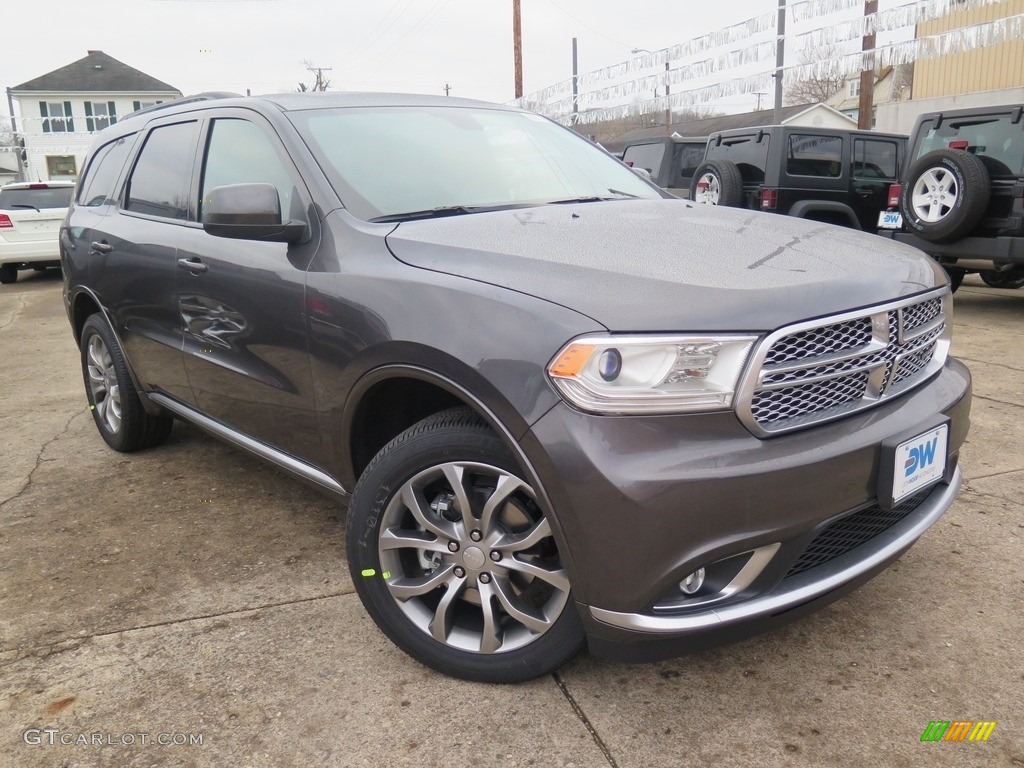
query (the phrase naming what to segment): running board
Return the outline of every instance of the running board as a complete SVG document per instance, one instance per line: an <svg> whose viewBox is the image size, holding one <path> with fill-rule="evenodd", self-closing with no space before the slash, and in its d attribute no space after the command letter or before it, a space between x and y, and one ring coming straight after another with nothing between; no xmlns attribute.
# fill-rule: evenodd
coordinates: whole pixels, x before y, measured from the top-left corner
<svg viewBox="0 0 1024 768"><path fill-rule="evenodd" d="M256 455L288 472L345 498L351 495L340 484L327 474L309 464L232 429L215 420L210 418L187 406L160 393L150 392L147 397L170 412L218 438Z"/></svg>

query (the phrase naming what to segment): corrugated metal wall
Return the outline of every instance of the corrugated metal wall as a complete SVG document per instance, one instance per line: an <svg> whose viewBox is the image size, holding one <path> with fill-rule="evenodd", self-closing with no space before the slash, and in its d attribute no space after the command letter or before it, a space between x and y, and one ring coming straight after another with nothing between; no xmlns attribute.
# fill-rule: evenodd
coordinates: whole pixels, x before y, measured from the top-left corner
<svg viewBox="0 0 1024 768"><path fill-rule="evenodd" d="M1015 87L1024 85L1024 40L1015 40L987 48L916 62L913 89L913 99L920 99ZM968 10L954 12L945 17L919 25L918 33L920 37L938 34L955 29L1024 13L1024 0L1007 0L1002 2Z"/></svg>

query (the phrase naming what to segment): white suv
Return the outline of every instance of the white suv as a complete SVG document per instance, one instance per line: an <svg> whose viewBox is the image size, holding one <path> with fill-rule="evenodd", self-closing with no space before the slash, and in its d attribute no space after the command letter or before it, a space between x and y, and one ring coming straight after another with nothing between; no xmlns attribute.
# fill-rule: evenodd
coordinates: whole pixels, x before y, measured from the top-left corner
<svg viewBox="0 0 1024 768"><path fill-rule="evenodd" d="M60 265L58 243L59 229L68 209L75 183L68 181L10 183L0 188L0 283L6 284L16 282L18 270L31 268L39 270Z"/></svg>

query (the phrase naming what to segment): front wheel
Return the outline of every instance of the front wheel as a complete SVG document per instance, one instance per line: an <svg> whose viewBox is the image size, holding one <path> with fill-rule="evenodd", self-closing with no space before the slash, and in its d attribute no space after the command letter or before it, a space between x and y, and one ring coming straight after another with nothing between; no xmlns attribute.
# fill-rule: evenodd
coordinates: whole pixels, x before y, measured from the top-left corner
<svg viewBox="0 0 1024 768"><path fill-rule="evenodd" d="M568 576L548 519L504 442L471 411L460 407L422 420L383 448L361 476L348 507L347 544L350 571L363 605L380 629L401 649L429 667L459 678L492 683L520 682L548 673L580 651L585 635L571 595Z"/></svg>
<svg viewBox="0 0 1024 768"><path fill-rule="evenodd" d="M981 279L990 287L1005 289L1017 289L1024 286L1024 267L1016 267L1010 269L1001 271L993 270L984 270L980 272Z"/></svg>

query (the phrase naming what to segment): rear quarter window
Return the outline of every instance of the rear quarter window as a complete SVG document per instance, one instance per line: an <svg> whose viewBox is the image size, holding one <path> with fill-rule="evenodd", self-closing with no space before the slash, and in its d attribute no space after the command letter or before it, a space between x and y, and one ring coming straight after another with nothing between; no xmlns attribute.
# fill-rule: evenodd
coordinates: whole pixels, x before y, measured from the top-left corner
<svg viewBox="0 0 1024 768"><path fill-rule="evenodd" d="M808 134L790 134L787 149L786 171L788 175L830 178L836 178L842 175L842 162L843 140L838 136L827 136Z"/></svg>
<svg viewBox="0 0 1024 768"><path fill-rule="evenodd" d="M115 185L134 143L135 134L103 145L94 155L80 184L78 204L87 207L95 207L116 201Z"/></svg>
<svg viewBox="0 0 1024 768"><path fill-rule="evenodd" d="M665 152L665 143L653 143L629 146L623 154L623 161L637 168L647 169L655 179L659 176L661 167Z"/></svg>
<svg viewBox="0 0 1024 768"><path fill-rule="evenodd" d="M126 210L149 215L182 220L188 219L190 203L190 188L194 158L198 141L198 122L186 122L155 127L149 134L129 179L126 206Z"/></svg>

